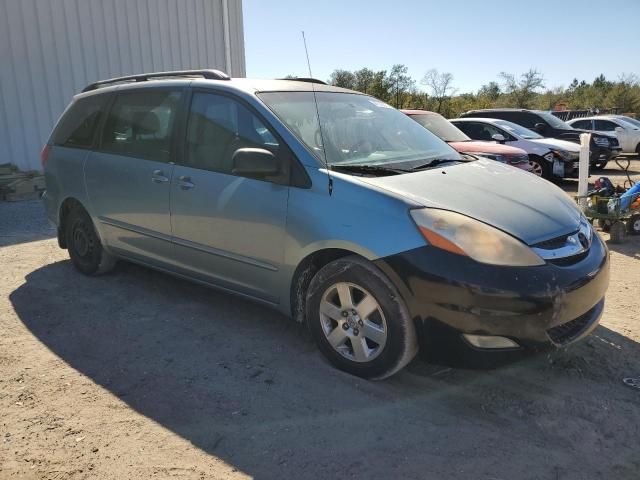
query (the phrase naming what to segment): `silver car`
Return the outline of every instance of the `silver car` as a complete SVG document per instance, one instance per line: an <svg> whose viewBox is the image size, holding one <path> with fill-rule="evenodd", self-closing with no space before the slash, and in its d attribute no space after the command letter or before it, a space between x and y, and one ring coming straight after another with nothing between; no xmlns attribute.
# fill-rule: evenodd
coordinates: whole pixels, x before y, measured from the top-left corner
<svg viewBox="0 0 640 480"><path fill-rule="evenodd" d="M66 248L75 267L87 276L108 272L118 260L131 261L262 302L307 325L322 352L336 367L365 378L384 378L403 368L420 350L425 357L457 362L503 359L544 345L562 346L584 337L596 327L603 308L609 268L607 249L570 199L558 188L534 176L490 160L469 161L405 115L375 98L308 79L296 81L231 79L219 71L203 70L136 75L89 84L68 106L42 152L47 188L44 198L49 218L57 225L59 246Z"/></svg>

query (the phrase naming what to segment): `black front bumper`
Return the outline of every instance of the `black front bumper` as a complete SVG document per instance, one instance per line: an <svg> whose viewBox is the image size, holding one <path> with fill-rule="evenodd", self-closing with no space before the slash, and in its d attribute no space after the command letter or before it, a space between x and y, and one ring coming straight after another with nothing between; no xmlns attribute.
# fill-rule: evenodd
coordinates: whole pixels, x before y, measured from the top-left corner
<svg viewBox="0 0 640 480"><path fill-rule="evenodd" d="M564 346L588 335L597 325L603 309L604 297L609 281L609 253L599 236L594 233L594 240L587 254L574 262L548 263L535 267L504 267L482 264L469 258L427 246L377 260L377 265L394 281L406 302L417 329L422 353L429 359L454 364L474 362L480 357L497 357L548 346ZM478 349L470 345L463 337L462 333L503 336L516 341L520 347L511 351Z"/></svg>

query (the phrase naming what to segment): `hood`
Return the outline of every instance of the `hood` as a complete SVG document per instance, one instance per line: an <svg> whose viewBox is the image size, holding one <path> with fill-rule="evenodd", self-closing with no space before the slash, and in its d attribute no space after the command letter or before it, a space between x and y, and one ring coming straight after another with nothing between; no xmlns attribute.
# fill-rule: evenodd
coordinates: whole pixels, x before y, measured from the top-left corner
<svg viewBox="0 0 640 480"><path fill-rule="evenodd" d="M576 231L579 225L581 213L566 193L551 183L534 175L491 160L478 160L414 173L382 177L362 177L362 181L402 196L426 207L439 208L460 213L494 226L531 245Z"/></svg>
<svg viewBox="0 0 640 480"><path fill-rule="evenodd" d="M461 153L486 153L506 155L513 156L526 155L525 151L519 148L509 146L498 143L481 141L465 141L461 142L448 142L449 145L457 151Z"/></svg>
<svg viewBox="0 0 640 480"><path fill-rule="evenodd" d="M579 153L580 149L580 145L576 143L565 140L550 138L544 138L540 139L530 139L528 140L534 142L537 144L545 146L549 148L557 148L565 150L574 153Z"/></svg>

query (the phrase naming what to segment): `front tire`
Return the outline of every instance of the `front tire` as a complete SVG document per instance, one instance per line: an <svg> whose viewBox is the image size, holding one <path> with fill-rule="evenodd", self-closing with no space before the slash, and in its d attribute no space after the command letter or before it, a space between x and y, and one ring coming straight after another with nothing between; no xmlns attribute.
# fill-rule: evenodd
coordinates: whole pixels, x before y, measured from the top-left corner
<svg viewBox="0 0 640 480"><path fill-rule="evenodd" d="M599 161L601 162L596 162L594 165L594 169L597 170L602 170L606 169L607 165L608 165L608 161Z"/></svg>
<svg viewBox="0 0 640 480"><path fill-rule="evenodd" d="M86 275L99 275L112 270L115 265L116 261L114 257L104 250L91 219L87 212L82 207L74 207L68 215L65 222L65 239L70 258L75 268L82 273Z"/></svg>
<svg viewBox="0 0 640 480"><path fill-rule="evenodd" d="M385 275L369 262L356 256L350 256L333 261L318 271L312 280L307 291L306 312L307 323L317 345L328 360L339 369L365 379L382 379L393 375L413 359L418 349L415 328L404 302L394 286Z"/></svg>
<svg viewBox="0 0 640 480"><path fill-rule="evenodd" d="M530 164L532 168L531 173L539 177L549 180L552 176L551 167L547 161L540 157L534 156L530 156Z"/></svg>

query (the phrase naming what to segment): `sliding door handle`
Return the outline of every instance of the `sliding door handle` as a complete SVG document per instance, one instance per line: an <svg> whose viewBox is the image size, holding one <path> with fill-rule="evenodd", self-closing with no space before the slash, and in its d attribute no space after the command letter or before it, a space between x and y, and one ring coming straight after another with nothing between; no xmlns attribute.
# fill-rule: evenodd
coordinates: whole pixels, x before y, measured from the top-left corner
<svg viewBox="0 0 640 480"><path fill-rule="evenodd" d="M169 181L169 178L165 176L162 170L154 170L151 178L154 183L165 183Z"/></svg>
<svg viewBox="0 0 640 480"><path fill-rule="evenodd" d="M182 190L189 190L195 187L195 185L191 182L191 178L187 176L180 176L178 180L179 180L178 184Z"/></svg>

